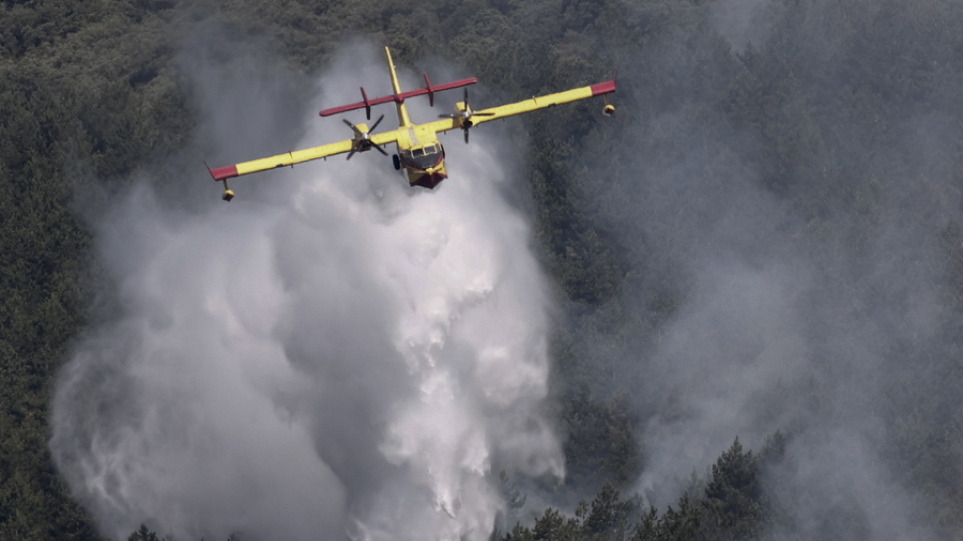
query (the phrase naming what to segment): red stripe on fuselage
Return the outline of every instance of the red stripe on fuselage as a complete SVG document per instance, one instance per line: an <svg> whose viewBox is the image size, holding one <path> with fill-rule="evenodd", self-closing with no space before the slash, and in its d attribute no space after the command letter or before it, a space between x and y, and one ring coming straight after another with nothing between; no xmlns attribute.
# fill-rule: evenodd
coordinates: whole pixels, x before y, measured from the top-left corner
<svg viewBox="0 0 963 541"><path fill-rule="evenodd" d="M435 173L433 174L426 174L419 177L417 181L411 184L413 186L419 186L431 189L435 188L440 183L447 178L447 176L439 173Z"/></svg>

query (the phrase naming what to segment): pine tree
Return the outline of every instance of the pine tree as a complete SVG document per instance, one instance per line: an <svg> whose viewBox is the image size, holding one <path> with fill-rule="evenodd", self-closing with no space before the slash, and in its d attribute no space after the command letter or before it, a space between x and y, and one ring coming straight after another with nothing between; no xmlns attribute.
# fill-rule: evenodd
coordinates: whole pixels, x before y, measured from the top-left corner
<svg viewBox="0 0 963 541"><path fill-rule="evenodd" d="M705 490L705 499L702 503L706 519L705 527L709 538L723 540L738 540L742 541L758 538L762 530L763 520L763 509L761 503L762 492L758 478L758 461L751 451L744 451L737 437L731 448L721 455L712 469L712 478Z"/></svg>

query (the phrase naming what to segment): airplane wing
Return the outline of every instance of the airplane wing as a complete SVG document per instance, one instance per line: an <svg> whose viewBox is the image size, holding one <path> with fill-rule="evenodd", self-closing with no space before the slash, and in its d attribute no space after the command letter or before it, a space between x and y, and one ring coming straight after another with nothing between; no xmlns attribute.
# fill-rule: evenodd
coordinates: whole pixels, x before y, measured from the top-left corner
<svg viewBox="0 0 963 541"><path fill-rule="evenodd" d="M475 126L481 123L516 115L571 102L615 92L616 88L616 81L612 80L594 85L583 87L500 106L471 112L469 127ZM447 131L458 128L465 128L464 118L448 118L428 124L437 132Z"/></svg>
<svg viewBox="0 0 963 541"><path fill-rule="evenodd" d="M297 164L336 155L350 152L354 149L359 152L364 150L355 147L358 143L358 139L349 139L302 150L298 150L265 158L244 162L229 166L211 169L210 172L215 181L221 181L244 175ZM400 128L391 131L373 134L369 134L371 143L380 146L397 141Z"/></svg>

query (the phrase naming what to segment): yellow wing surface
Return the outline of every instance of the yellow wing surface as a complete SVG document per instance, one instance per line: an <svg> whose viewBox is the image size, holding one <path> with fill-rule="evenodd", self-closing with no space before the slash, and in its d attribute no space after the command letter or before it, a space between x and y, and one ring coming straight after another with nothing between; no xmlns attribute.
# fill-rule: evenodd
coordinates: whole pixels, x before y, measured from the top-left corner
<svg viewBox="0 0 963 541"><path fill-rule="evenodd" d="M215 180L220 181L239 176L297 164L350 152L354 149L359 150L356 146L359 141L355 138L301 150L293 151L265 158L244 162L229 166L212 169L211 173ZM394 130L370 135L370 142L379 146L395 142L402 133L408 131L403 128L399 128Z"/></svg>
<svg viewBox="0 0 963 541"><path fill-rule="evenodd" d="M514 103L476 111L468 110L469 115L456 118L439 120L428 124L436 133L466 127L466 121L470 121L469 126L474 126L489 121L534 111L545 108L615 92L616 88L615 80L534 98ZM465 111L463 103L458 104L459 112Z"/></svg>

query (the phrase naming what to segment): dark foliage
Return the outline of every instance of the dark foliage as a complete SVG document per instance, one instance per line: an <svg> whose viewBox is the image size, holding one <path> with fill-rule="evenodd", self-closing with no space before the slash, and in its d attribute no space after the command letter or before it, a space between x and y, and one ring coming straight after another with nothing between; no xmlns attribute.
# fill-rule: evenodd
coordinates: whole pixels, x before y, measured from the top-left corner
<svg viewBox="0 0 963 541"><path fill-rule="evenodd" d="M768 497L762 483L763 470L782 459L781 443L784 436L776 433L759 457L743 449L738 440L715 463L701 493L684 493L675 507L671 506L661 514L653 507L644 510L638 499L622 500L618 491L610 484L604 485L589 507L584 501L577 509L573 518L566 518L556 510L549 509L529 528L519 525L503 537L503 541L560 539L602 541L661 541L744 540L763 539L768 533L773 514L767 502Z"/></svg>

